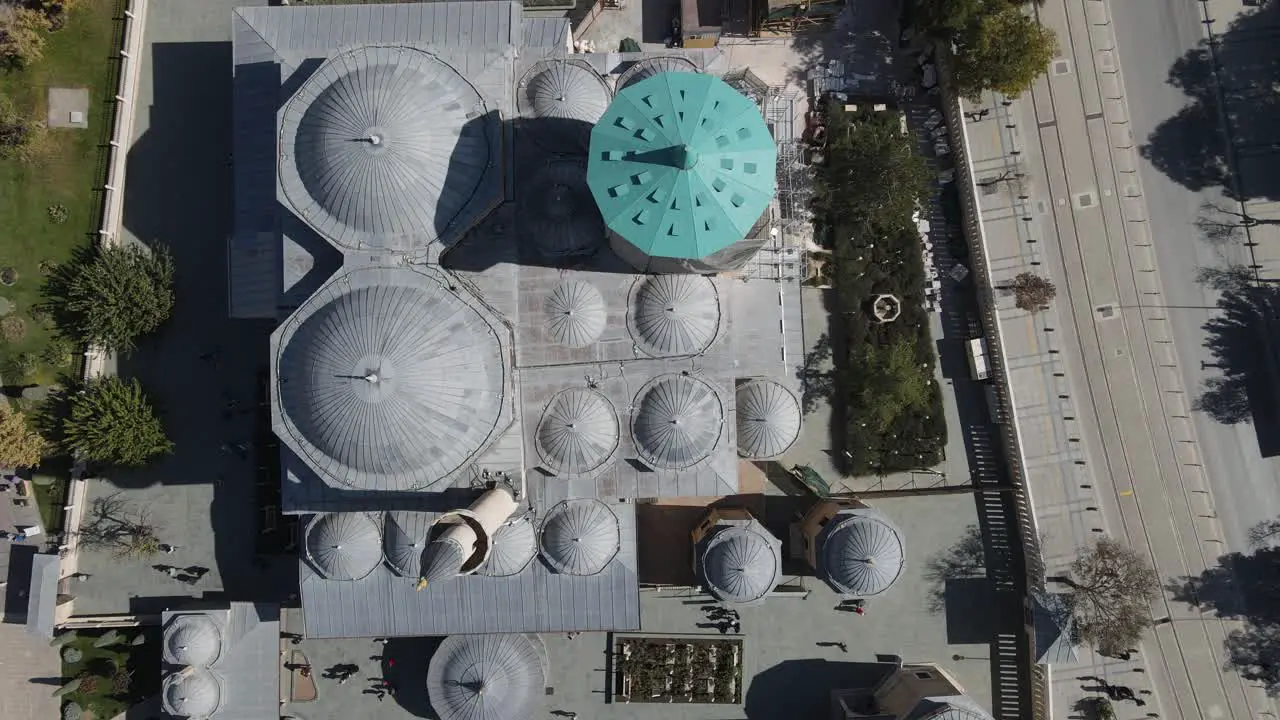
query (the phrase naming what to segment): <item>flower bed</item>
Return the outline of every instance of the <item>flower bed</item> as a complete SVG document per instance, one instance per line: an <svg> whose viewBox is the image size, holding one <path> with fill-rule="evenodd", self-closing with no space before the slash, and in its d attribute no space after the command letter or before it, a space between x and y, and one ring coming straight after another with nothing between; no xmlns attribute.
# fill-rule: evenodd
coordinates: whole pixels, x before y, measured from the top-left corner
<svg viewBox="0 0 1280 720"><path fill-rule="evenodd" d="M741 704L743 693L742 664L742 642L736 639L668 638L628 637L617 639L614 649L614 696L617 701L643 703L692 703Z"/></svg>

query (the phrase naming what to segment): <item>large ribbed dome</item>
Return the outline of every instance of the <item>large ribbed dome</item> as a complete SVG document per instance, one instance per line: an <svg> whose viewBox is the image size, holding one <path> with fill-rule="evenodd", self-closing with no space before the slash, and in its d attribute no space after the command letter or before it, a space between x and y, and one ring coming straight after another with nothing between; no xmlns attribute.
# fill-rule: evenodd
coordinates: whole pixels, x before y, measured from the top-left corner
<svg viewBox="0 0 1280 720"><path fill-rule="evenodd" d="M734 604L747 604L763 600L781 580L781 543L755 520L747 524L729 526L717 532L705 545L699 559L699 567L703 583L722 602Z"/></svg>
<svg viewBox="0 0 1280 720"><path fill-rule="evenodd" d="M585 347L599 339L607 324L607 308L603 296L595 286L588 282L580 280L570 280L560 284L549 294L544 302L548 333L557 344L573 348Z"/></svg>
<svg viewBox="0 0 1280 720"><path fill-rule="evenodd" d="M885 592L896 582L904 567L905 555L901 533L884 515L872 509L855 509L840 512L825 526L819 537L819 571L833 588L842 594L853 597L869 597Z"/></svg>
<svg viewBox="0 0 1280 720"><path fill-rule="evenodd" d="M330 580L357 580L366 576L377 567L381 559L381 544L377 524L367 515L360 512L348 512L322 515L313 520L307 529L306 548L308 556L317 571Z"/></svg>
<svg viewBox="0 0 1280 720"><path fill-rule="evenodd" d="M545 674L540 653L530 638L522 634L495 634L491 635L458 635L445 637L429 661L426 683L431 706L440 720L525 720L536 716L545 696Z"/></svg>
<svg viewBox="0 0 1280 720"><path fill-rule="evenodd" d="M221 703L221 687L218 679L211 671L192 668L185 668L170 674L165 678L162 697L162 704L166 712L176 717L198 719L210 718L219 708Z"/></svg>
<svg viewBox="0 0 1280 720"><path fill-rule="evenodd" d="M537 543L536 532L532 522L527 516L503 524L492 534L490 554L485 564L478 572L483 575L498 577L517 575L527 567L537 553Z"/></svg>
<svg viewBox="0 0 1280 720"><path fill-rule="evenodd" d="M520 233L531 239L539 254L546 258L558 259L594 253L604 242L606 236L604 223L586 181L586 166L583 162L571 160L558 160L550 163L534 175L527 184L521 187L519 206Z"/></svg>
<svg viewBox="0 0 1280 720"><path fill-rule="evenodd" d="M618 518L607 505L595 499L577 499L562 502L550 510L541 528L541 548L544 559L558 572L570 575L594 575L604 570L617 553L620 545L620 530Z"/></svg>
<svg viewBox="0 0 1280 720"><path fill-rule="evenodd" d="M741 384L736 391L736 421L739 455L752 459L765 459L778 456L790 448L799 435L801 424L801 408L796 396L775 381L757 380Z"/></svg>
<svg viewBox="0 0 1280 720"><path fill-rule="evenodd" d="M611 100L610 92L604 81L589 65L573 60L546 60L535 65L521 81L518 96L519 110L536 142L552 152L563 153L582 153L588 147L591 128L607 109Z"/></svg>
<svg viewBox="0 0 1280 720"><path fill-rule="evenodd" d="M217 661L221 648L221 633L214 621L206 615L189 614L174 617L164 629L163 657L166 663L175 665L207 667Z"/></svg>
<svg viewBox="0 0 1280 720"><path fill-rule="evenodd" d="M619 77L618 88L622 89L646 79L653 77L664 72L698 72L697 66L689 59L677 56L661 56L638 60Z"/></svg>
<svg viewBox="0 0 1280 720"><path fill-rule="evenodd" d="M431 54L405 47L361 47L338 54L319 67L286 105L281 121L281 188L295 212L325 237L348 249L410 249L421 247L452 230L451 225L471 202L492 164L491 141L501 131L495 113L487 113L482 97L459 72Z"/></svg>
<svg viewBox="0 0 1280 720"><path fill-rule="evenodd" d="M416 578L420 575L422 555L431 524L430 515L418 512L394 511L386 514L384 522L383 543L384 556L390 566L402 577Z"/></svg>
<svg viewBox="0 0 1280 720"><path fill-rule="evenodd" d="M619 441L618 421L613 406L604 395L586 388L563 390L551 399L539 423L535 437L538 451L548 469L558 474L581 474L596 469L611 456Z"/></svg>
<svg viewBox="0 0 1280 720"><path fill-rule="evenodd" d="M277 431L311 467L334 482L366 490L402 491L426 488L450 476L487 445L502 414L505 391L505 358L499 337L500 323L484 314L464 290L450 286L448 278L428 269L363 267L330 281L290 318L279 332L276 387L280 414Z"/></svg>
<svg viewBox="0 0 1280 720"><path fill-rule="evenodd" d="M714 389L705 382L692 376L671 374L657 377L639 393L632 416L632 433L639 454L645 462L657 468L677 470L689 467L708 457L714 450L720 438L723 422L723 407Z"/></svg>
<svg viewBox="0 0 1280 720"><path fill-rule="evenodd" d="M717 335L721 316L718 294L714 284L709 278L690 274L666 274L639 279L633 292L630 322L633 338L642 350L652 356L676 356L697 354L706 349Z"/></svg>

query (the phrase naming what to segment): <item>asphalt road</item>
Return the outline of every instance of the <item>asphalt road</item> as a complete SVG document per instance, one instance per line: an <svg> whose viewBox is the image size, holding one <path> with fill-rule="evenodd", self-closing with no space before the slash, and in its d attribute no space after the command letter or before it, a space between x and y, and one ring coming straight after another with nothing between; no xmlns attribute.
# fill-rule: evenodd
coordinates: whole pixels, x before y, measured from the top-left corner
<svg viewBox="0 0 1280 720"><path fill-rule="evenodd" d="M1215 312L1217 293L1197 282L1199 268L1249 264L1248 250L1239 243L1225 245L1208 243L1194 225L1204 202L1219 202L1222 194L1213 188L1197 192L1179 185L1145 159L1139 158L1139 171L1149 213L1151 234L1164 294L1162 298L1147 298L1145 304L1165 306L1172 327L1184 387L1196 392L1218 371L1200 365L1214 360L1204 346L1206 334L1202 326ZM1144 143L1160 123L1174 115L1189 102L1183 92L1167 82L1171 66L1189 50L1197 46L1205 37L1202 3L1197 0L1128 0L1110 3L1111 19L1122 71L1134 141ZM1192 412L1226 545L1233 551L1248 552L1246 533L1251 524L1280 515L1280 459L1262 459L1252 425L1223 425L1201 412ZM1238 3L1219 2L1207 5L1217 28L1225 27ZM1187 136L1184 141L1190 145L1206 142L1203 137Z"/></svg>

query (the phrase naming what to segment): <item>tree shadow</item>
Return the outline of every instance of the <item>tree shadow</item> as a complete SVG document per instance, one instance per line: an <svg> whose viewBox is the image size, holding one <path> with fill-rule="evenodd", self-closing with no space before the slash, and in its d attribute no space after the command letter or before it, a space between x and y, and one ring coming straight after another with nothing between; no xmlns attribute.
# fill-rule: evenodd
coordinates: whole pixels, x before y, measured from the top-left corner
<svg viewBox="0 0 1280 720"><path fill-rule="evenodd" d="M940 551L929 557L925 564L925 579L929 586L926 601L926 609L932 614L939 614L947 608L948 582L986 577L985 545L979 528L975 523L966 527L961 537L950 547Z"/></svg>
<svg viewBox="0 0 1280 720"><path fill-rule="evenodd" d="M832 360L832 346L829 332L820 335L812 348L806 353L804 364L797 372L802 388L802 408L805 415L815 411L822 403L831 401L836 388L836 371L830 364Z"/></svg>
<svg viewBox="0 0 1280 720"><path fill-rule="evenodd" d="M1166 83L1181 90L1189 100L1183 109L1160 124L1141 147L1141 154L1171 179L1193 191L1218 186L1239 199L1259 198L1280 199L1280 173L1275 172L1274 154L1280 146L1280 96L1271 89L1275 77L1280 76L1280 44L1274 39L1280 26L1280 2L1268 2L1256 9L1243 12L1224 28L1216 25L1214 41L1204 40L1172 65ZM1221 125L1225 118L1232 144L1227 146ZM1238 191L1230 173L1237 173Z"/></svg>
<svg viewBox="0 0 1280 720"><path fill-rule="evenodd" d="M1224 669L1233 669L1249 680L1262 683L1269 695L1280 695L1280 548L1266 547L1249 554L1233 553L1220 557L1217 565L1196 576L1187 576L1171 579L1166 586L1176 600L1187 602L1203 611L1211 611L1220 617L1243 621L1245 627L1230 632L1224 643Z"/></svg>
<svg viewBox="0 0 1280 720"><path fill-rule="evenodd" d="M1202 326L1206 334L1204 345L1212 355L1220 375L1207 381L1193 407L1220 423L1229 425L1248 423L1253 425L1262 455L1267 458L1280 453L1280 412L1278 405L1277 367L1280 363L1280 349L1272 341L1280 324L1280 287L1248 284L1236 271L1201 271L1201 280L1222 292L1217 303L1218 313Z"/></svg>

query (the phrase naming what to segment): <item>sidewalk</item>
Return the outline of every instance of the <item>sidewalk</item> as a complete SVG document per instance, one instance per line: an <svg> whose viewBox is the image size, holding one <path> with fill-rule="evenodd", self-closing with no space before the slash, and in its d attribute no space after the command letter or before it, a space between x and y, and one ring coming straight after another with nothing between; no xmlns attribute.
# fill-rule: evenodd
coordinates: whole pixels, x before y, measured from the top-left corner
<svg viewBox="0 0 1280 720"><path fill-rule="evenodd" d="M978 191L992 280L996 286L1025 271L1052 278L1059 294L1051 309L1033 315L1015 308L1011 297L997 298L1012 397L1048 575L1061 574L1082 548L1104 533L1121 538L1150 556L1162 580L1198 575L1216 564L1222 538L1201 464L1196 436L1188 415L1190 399L1182 388L1168 323L1159 310L1141 307L1143 298L1161 293L1146 215L1121 82L1104 26L1087 15L1107 12L1104 3L1052 0L1039 10L1042 21L1059 35L1067 63L1040 80L1030 94L1006 107L996 96L966 110L988 110L985 118L968 124L971 165L977 183L1016 167L1027 175L1019 188L1003 182ZM1221 666L1223 640L1234 625L1165 596L1153 605L1153 616L1173 619L1156 627L1130 662L1113 661L1082 648L1079 663L1053 666L1051 689L1054 716L1071 716L1076 701L1091 696L1079 678L1090 676L1154 693L1138 696L1148 704L1116 703L1120 720L1148 717L1202 719L1251 718L1273 708L1261 690Z"/></svg>

